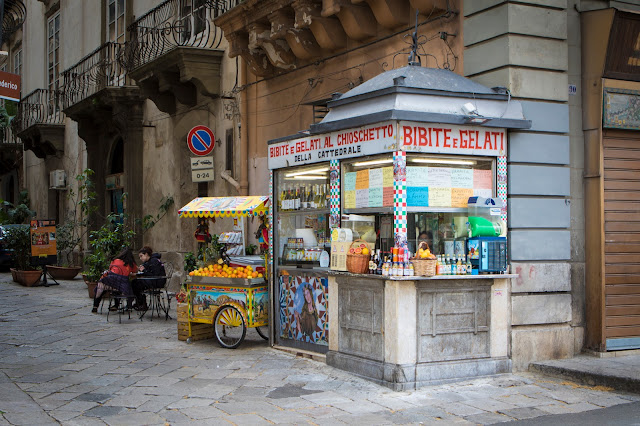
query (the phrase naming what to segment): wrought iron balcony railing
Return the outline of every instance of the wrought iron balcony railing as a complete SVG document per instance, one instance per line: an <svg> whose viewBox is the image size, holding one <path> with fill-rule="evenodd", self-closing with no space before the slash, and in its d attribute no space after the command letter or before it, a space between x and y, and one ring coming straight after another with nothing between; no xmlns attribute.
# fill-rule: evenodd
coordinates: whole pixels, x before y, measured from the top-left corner
<svg viewBox="0 0 640 426"><path fill-rule="evenodd" d="M126 52L126 64L129 69L135 69L152 61L173 49L180 46L214 49L219 47L223 39L222 30L213 24L213 19L240 3L242 0L167 0L138 19L128 27L129 37Z"/></svg>
<svg viewBox="0 0 640 426"><path fill-rule="evenodd" d="M19 133L36 124L47 124L49 125L62 124L65 116L61 109L59 92L46 89L37 89L23 97L18 106L17 114L12 122L15 132Z"/></svg>
<svg viewBox="0 0 640 426"><path fill-rule="evenodd" d="M20 143L20 141L17 137L13 128L12 125L0 127L0 139L1 137L0 145L5 146L12 146L16 145Z"/></svg>
<svg viewBox="0 0 640 426"><path fill-rule="evenodd" d="M125 45L109 42L104 44L90 54L86 56L73 66L61 73L64 84L64 90L60 97L62 109L65 109L108 87L119 87L124 85L126 81L126 71L122 61Z"/></svg>

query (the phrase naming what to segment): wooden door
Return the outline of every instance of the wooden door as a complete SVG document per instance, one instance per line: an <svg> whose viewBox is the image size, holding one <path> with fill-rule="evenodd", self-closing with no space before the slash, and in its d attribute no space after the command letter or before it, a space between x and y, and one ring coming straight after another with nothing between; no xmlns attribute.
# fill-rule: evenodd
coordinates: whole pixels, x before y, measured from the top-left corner
<svg viewBox="0 0 640 426"><path fill-rule="evenodd" d="M604 214L605 256L605 336L608 350L640 348L640 132L626 131L608 131L603 134L604 154Z"/></svg>

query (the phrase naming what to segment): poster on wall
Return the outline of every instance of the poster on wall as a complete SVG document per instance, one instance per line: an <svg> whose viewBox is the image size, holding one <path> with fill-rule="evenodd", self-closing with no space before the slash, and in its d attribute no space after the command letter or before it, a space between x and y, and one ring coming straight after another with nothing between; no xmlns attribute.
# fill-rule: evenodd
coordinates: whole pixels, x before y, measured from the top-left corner
<svg viewBox="0 0 640 426"><path fill-rule="evenodd" d="M327 311L328 297L328 282L326 278L322 278L295 276L280 276L280 311L279 315L281 338L322 345L328 345L328 315Z"/></svg>
<svg viewBox="0 0 640 426"><path fill-rule="evenodd" d="M221 305L231 302L238 304L247 312L247 325L251 327L256 326L268 325L268 292L266 287L260 287L249 290L243 288L225 287L219 287L205 284L191 286L190 299L190 315L195 319L210 321ZM247 309L248 305L251 309Z"/></svg>
<svg viewBox="0 0 640 426"><path fill-rule="evenodd" d="M56 230L55 221L51 220L32 220L30 224L31 250L31 256L36 257L40 257L57 256L56 239Z"/></svg>

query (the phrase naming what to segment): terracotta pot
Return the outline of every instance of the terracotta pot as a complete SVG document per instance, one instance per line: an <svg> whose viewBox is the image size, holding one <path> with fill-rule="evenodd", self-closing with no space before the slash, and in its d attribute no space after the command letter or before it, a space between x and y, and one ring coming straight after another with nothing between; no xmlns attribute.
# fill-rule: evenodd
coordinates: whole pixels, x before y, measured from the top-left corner
<svg viewBox="0 0 640 426"><path fill-rule="evenodd" d="M12 274L12 278L14 282L18 283L17 274L17 270L14 268L10 268L11 274Z"/></svg>
<svg viewBox="0 0 640 426"><path fill-rule="evenodd" d="M16 270L16 274L18 281L18 283L24 286L30 287L34 286L40 282L40 278L43 272L39 270L31 271L26 271Z"/></svg>
<svg viewBox="0 0 640 426"><path fill-rule="evenodd" d="M89 298L94 299L95 297L95 291L97 286L97 282L91 282L85 281L85 283L87 286Z"/></svg>
<svg viewBox="0 0 640 426"><path fill-rule="evenodd" d="M64 267L52 265L48 265L47 270L54 279L71 280L75 278L80 271L81 271L82 267Z"/></svg>

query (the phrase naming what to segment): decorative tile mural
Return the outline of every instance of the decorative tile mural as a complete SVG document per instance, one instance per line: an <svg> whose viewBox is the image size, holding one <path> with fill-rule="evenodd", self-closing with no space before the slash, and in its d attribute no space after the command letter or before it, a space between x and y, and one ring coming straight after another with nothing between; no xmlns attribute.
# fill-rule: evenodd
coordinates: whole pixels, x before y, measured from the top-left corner
<svg viewBox="0 0 640 426"><path fill-rule="evenodd" d="M322 345L328 345L328 282L326 278L322 278L286 275L280 277L280 292L279 296L280 306L279 315L281 338Z"/></svg>

